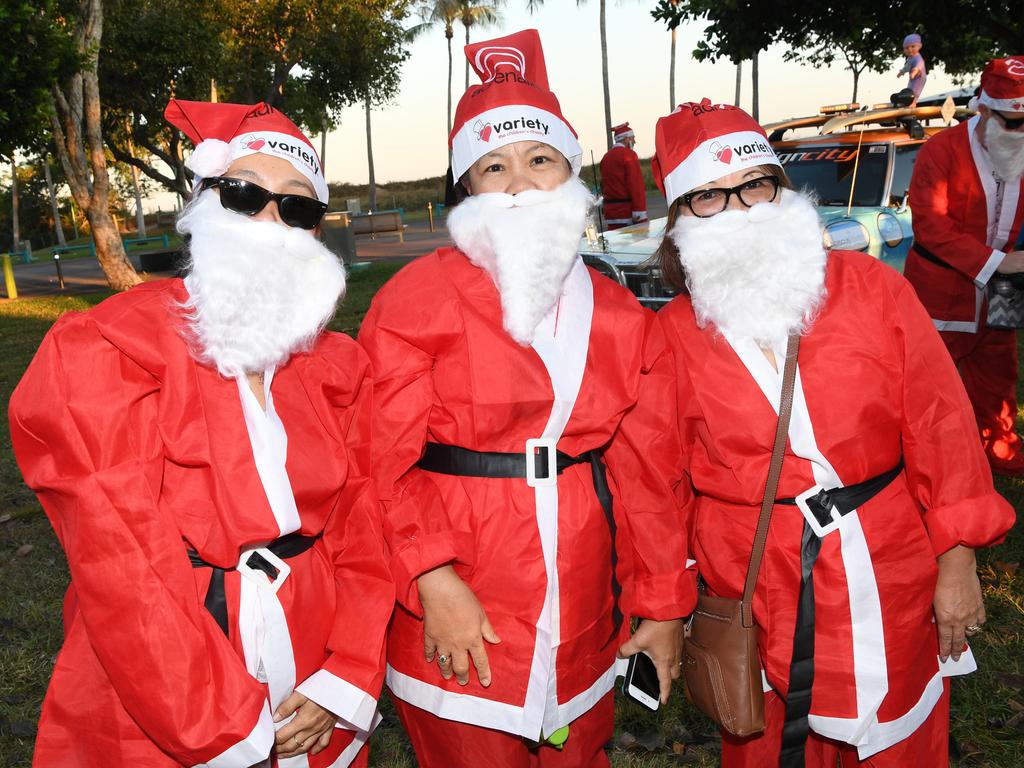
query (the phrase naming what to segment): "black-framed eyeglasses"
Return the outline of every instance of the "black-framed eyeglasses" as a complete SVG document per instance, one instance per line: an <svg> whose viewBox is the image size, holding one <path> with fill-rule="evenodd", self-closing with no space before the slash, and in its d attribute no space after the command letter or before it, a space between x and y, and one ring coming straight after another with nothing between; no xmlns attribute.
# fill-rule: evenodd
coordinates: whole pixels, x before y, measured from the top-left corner
<svg viewBox="0 0 1024 768"><path fill-rule="evenodd" d="M202 180L199 187L200 191L215 187L219 190L220 201L223 207L234 212L252 216L263 210L269 202L274 201L277 205L281 220L288 226L309 230L314 229L320 222L329 207L317 199L305 195L274 193L254 183L240 179L228 177L209 177Z"/></svg>
<svg viewBox="0 0 1024 768"><path fill-rule="evenodd" d="M993 113L998 116L1007 130L1013 131L1021 129L1024 125L1024 116L1016 118L1010 118L1000 112L993 110Z"/></svg>
<svg viewBox="0 0 1024 768"><path fill-rule="evenodd" d="M731 188L712 188L696 190L685 194L680 198L695 216L703 218L713 216L724 211L727 207L731 198L735 194L745 206L751 207L759 203L774 201L778 193L779 180L776 176L765 176L753 179Z"/></svg>

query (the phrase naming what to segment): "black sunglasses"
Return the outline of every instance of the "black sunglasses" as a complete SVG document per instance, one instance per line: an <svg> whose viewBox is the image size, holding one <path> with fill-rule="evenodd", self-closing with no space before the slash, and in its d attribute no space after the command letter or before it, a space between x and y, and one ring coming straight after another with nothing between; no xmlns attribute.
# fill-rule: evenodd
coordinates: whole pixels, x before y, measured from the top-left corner
<svg viewBox="0 0 1024 768"><path fill-rule="evenodd" d="M252 216L262 211L269 202L274 201L277 205L281 220L288 226L309 230L314 229L320 222L329 207L317 199L305 195L274 193L252 182L230 177L207 177L200 182L199 191L215 187L219 190L220 202L224 208L245 215Z"/></svg>
<svg viewBox="0 0 1024 768"><path fill-rule="evenodd" d="M993 110L993 113L999 117L1007 130L1014 131L1024 127L1024 116L1016 118L1010 118L1000 112Z"/></svg>

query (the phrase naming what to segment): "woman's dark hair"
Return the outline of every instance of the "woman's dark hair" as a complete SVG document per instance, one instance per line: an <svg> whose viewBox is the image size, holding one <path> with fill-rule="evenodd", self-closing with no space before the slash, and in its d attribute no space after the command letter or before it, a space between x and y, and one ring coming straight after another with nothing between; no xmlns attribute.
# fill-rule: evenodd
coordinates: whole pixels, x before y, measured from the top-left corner
<svg viewBox="0 0 1024 768"><path fill-rule="evenodd" d="M452 168L449 166L446 176L445 183L445 196L444 203L447 210L449 211L471 195L468 189L467 181L469 172L468 170L457 180L454 179ZM571 175L573 171L571 161L563 156Z"/></svg>
<svg viewBox="0 0 1024 768"><path fill-rule="evenodd" d="M680 209L684 204L681 198L677 198L669 207L663 238L661 243L649 262L661 269L662 281L684 295L688 295L685 270L682 265L678 248L670 236L680 214ZM755 167L766 175L772 176L778 179L781 187L788 189L793 189L792 183L782 167L774 164Z"/></svg>

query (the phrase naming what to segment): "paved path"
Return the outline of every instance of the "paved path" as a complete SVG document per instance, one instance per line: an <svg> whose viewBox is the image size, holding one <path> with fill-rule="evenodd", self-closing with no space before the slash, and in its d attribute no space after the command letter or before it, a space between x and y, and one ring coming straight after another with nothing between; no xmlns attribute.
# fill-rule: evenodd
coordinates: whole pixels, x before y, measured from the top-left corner
<svg viewBox="0 0 1024 768"><path fill-rule="evenodd" d="M53 296L64 294L78 294L106 290L107 283L96 259L88 257L61 260L65 284L64 292L59 289L54 261L50 260L13 266L19 297ZM380 235L371 240L368 236L359 236L356 240L357 261L373 261L411 260L451 242L443 223L437 222L436 232L430 233L427 221L417 221L407 224L404 243L400 243L395 235ZM660 193L648 193L648 209L652 218L665 215L666 206ZM136 269L141 269L138 254L133 252L129 257ZM147 279L155 279L167 276L171 273L148 273L143 276ZM0 280L0 301L6 301L6 294Z"/></svg>

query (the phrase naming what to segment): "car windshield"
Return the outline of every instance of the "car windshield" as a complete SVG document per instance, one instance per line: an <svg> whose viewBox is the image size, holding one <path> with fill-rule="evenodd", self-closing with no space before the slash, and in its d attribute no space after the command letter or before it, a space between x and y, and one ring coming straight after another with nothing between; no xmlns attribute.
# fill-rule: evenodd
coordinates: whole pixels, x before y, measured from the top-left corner
<svg viewBox="0 0 1024 768"><path fill-rule="evenodd" d="M853 206L881 206L887 166L887 144L865 144L858 149L856 145L841 145L804 147L780 152L779 157L795 188L811 191L819 198L819 206L845 206L849 203L851 186L856 164L856 185L853 200Z"/></svg>

